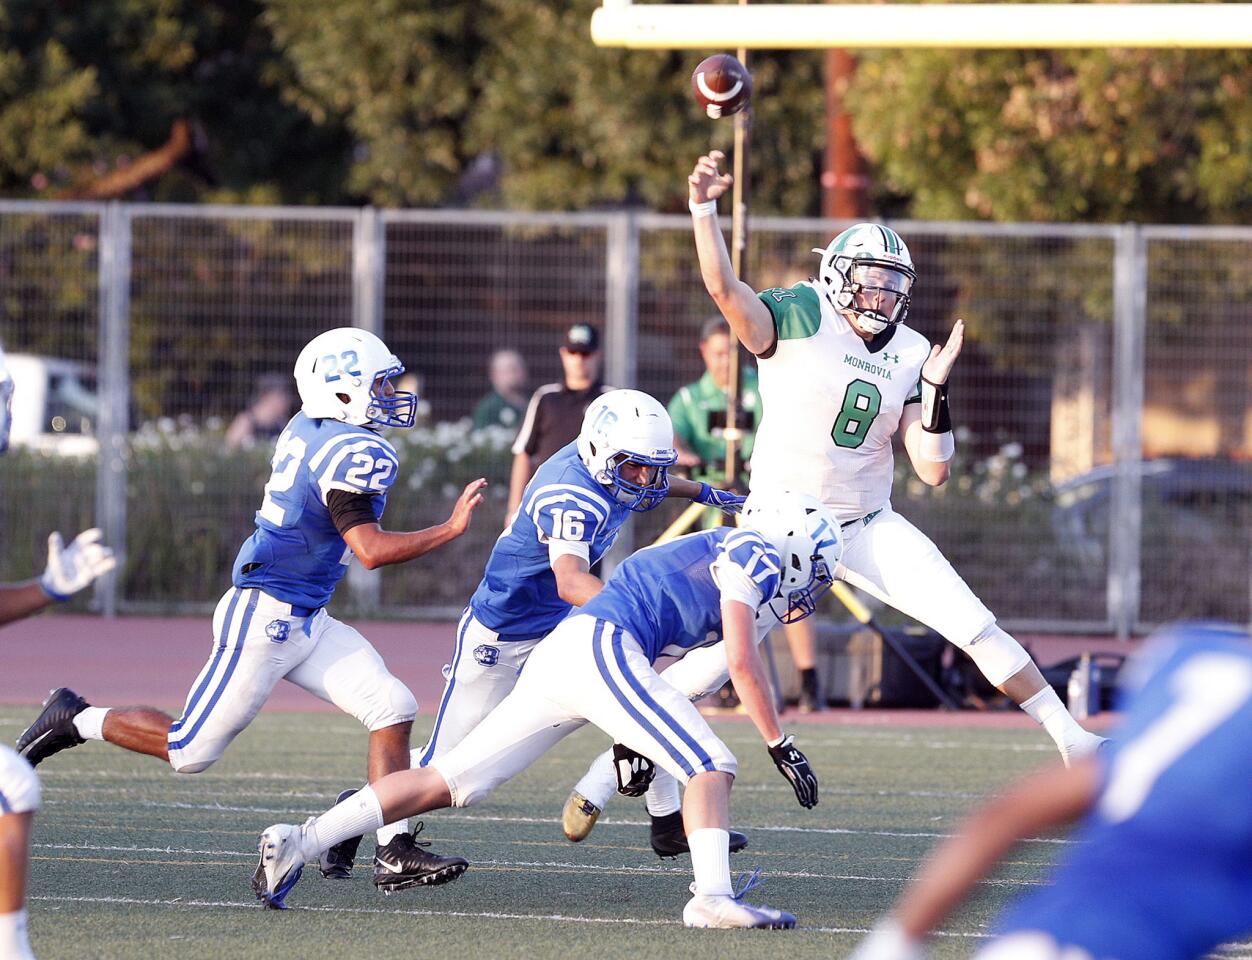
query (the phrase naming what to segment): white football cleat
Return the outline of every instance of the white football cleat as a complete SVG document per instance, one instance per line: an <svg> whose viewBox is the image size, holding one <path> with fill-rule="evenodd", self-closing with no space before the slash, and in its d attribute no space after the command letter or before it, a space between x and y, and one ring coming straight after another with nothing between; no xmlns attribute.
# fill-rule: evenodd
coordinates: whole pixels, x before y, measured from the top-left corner
<svg viewBox="0 0 1252 960"><path fill-rule="evenodd" d="M564 834L571 842L579 842L588 836L603 810L577 791L572 791L563 809L562 820Z"/></svg>
<svg viewBox="0 0 1252 960"><path fill-rule="evenodd" d="M257 897L268 909L286 909L285 896L293 888L300 878L305 862L301 849L302 828L293 825L276 824L263 831L258 840L259 862L252 879L252 888Z"/></svg>
<svg viewBox="0 0 1252 960"><path fill-rule="evenodd" d="M684 907L683 916L684 926L691 928L750 928L789 929L795 927L796 919L793 914L767 907L748 904L730 895L707 896L696 894Z"/></svg>

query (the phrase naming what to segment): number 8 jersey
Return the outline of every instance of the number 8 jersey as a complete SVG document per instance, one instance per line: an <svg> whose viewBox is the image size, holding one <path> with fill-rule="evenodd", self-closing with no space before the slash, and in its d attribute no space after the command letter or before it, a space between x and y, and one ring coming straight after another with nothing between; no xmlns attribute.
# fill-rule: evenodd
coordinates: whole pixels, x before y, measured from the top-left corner
<svg viewBox="0 0 1252 960"><path fill-rule="evenodd" d="M883 507L890 498L893 475L892 439L906 404L920 402L920 372L931 348L926 338L903 324L893 325L869 342L863 341L811 281L790 287L768 289L758 294L773 316L778 341L772 354L758 358L759 391L763 405L762 421L756 435L750 482L751 490L792 489L810 493L832 509L841 522L853 521Z"/></svg>
<svg viewBox="0 0 1252 960"><path fill-rule="evenodd" d="M311 419L301 411L294 416L278 439L263 503L255 518L256 530L242 545L233 567L234 586L259 588L279 600L301 607L319 608L327 604L353 556L331 518L326 501L332 489L370 496L376 521L381 519L388 491L395 478L399 460L391 444L367 428L329 419Z"/></svg>

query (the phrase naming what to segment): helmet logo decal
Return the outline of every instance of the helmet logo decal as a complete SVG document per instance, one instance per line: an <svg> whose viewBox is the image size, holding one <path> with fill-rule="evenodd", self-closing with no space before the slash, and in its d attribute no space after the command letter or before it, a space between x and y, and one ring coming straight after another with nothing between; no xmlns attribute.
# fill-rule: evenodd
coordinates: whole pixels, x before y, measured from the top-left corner
<svg viewBox="0 0 1252 960"><path fill-rule="evenodd" d="M324 367L325 381L328 383L340 380L344 374L359 378L361 374L357 352L353 350L347 350L338 355L334 354L327 354L321 358Z"/></svg>

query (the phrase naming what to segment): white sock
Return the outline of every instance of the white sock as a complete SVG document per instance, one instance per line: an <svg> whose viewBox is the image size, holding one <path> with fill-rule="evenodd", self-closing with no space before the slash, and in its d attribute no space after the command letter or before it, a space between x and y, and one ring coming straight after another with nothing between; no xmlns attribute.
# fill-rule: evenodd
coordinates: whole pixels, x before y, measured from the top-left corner
<svg viewBox="0 0 1252 960"><path fill-rule="evenodd" d="M323 852L341 841L380 829L384 826L384 819L378 799L371 787L366 786L313 821L303 831L303 852L307 859L315 859Z"/></svg>
<svg viewBox="0 0 1252 960"><path fill-rule="evenodd" d="M376 841L378 846L384 846L388 843L395 837L409 832L408 820L407 819L388 824L376 831Z"/></svg>
<svg viewBox="0 0 1252 960"><path fill-rule="evenodd" d="M110 708L92 707L87 707L73 718L73 725L80 736L87 740L104 740L103 729L104 720Z"/></svg>
<svg viewBox="0 0 1252 960"><path fill-rule="evenodd" d="M1083 747L1093 740L1098 742L1100 738L1084 729L1075 721L1051 686L1045 686L1042 690L1021 704L1021 708L1046 730L1052 738L1063 755L1068 755L1072 749Z"/></svg>
<svg viewBox="0 0 1252 960"><path fill-rule="evenodd" d="M575 785L574 790L603 811L618 786L613 764L612 751L609 750L597 757L579 782Z"/></svg>
<svg viewBox="0 0 1252 960"><path fill-rule="evenodd" d="M658 817L674 813L681 808L681 804L678 783L674 777L666 771L658 769L654 779L645 796L647 809L651 816Z"/></svg>
<svg viewBox="0 0 1252 960"><path fill-rule="evenodd" d="M692 866L695 879L696 891L699 895L714 896L723 895L728 896L733 893L729 867L729 834L727 830L715 828L703 828L691 832L687 837L691 852Z"/></svg>
<svg viewBox="0 0 1252 960"><path fill-rule="evenodd" d="M26 911L24 908L15 912L0 914L0 956L8 960L36 960L31 951L27 935Z"/></svg>

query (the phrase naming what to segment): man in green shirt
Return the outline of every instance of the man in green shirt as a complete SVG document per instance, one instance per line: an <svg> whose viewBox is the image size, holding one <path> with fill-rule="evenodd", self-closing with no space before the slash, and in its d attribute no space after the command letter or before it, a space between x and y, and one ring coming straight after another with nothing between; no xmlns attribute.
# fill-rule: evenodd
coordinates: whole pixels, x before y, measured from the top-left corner
<svg viewBox="0 0 1252 960"><path fill-rule="evenodd" d="M520 425L528 400L526 388L527 372L524 360L516 350L501 349L492 354L489 364L489 379L493 390L480 399L473 412L473 426L475 430L495 425L514 428Z"/></svg>
<svg viewBox="0 0 1252 960"><path fill-rule="evenodd" d="M734 485L724 477L726 458L725 430L730 360L732 345L729 325L719 316L705 322L701 330L700 352L706 368L705 374L697 381L681 388L669 402L668 411L673 421L679 466L687 469L692 479L722 485ZM747 475L742 467L751 457L754 430L760 418L760 401L755 368L743 367L736 424L742 433L737 458L741 468L740 482Z"/></svg>

